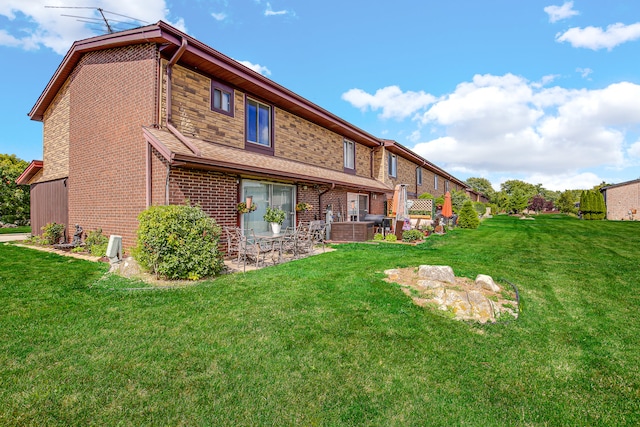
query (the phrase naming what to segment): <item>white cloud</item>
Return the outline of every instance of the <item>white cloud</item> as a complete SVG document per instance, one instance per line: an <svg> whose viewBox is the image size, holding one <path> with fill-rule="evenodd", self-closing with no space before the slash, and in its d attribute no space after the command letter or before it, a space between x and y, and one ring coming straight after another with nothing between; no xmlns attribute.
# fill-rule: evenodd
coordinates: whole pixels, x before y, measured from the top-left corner
<svg viewBox="0 0 640 427"><path fill-rule="evenodd" d="M588 77L593 73L593 70L589 68L577 68L576 71L581 74L582 79L583 78L587 78L588 80L592 80Z"/></svg>
<svg viewBox="0 0 640 427"><path fill-rule="evenodd" d="M623 43L636 40L640 38L640 23L625 25L621 23L617 23L608 26L605 31L599 27L571 28L564 33L556 35L556 41L561 42L569 42L573 47L580 48L580 47L594 50L605 49L610 50Z"/></svg>
<svg viewBox="0 0 640 427"><path fill-rule="evenodd" d="M272 8L271 4L267 1L266 8L266 9L264 13L265 16L274 16L283 15L294 14L294 13L288 10L284 10L274 11Z"/></svg>
<svg viewBox="0 0 640 427"><path fill-rule="evenodd" d="M549 22L554 23L561 20L566 19L579 14L578 11L573 10L573 1L568 1L561 6L557 6L553 5L545 7L544 10L549 16Z"/></svg>
<svg viewBox="0 0 640 427"><path fill-rule="evenodd" d="M629 147L627 151L628 155L633 158L640 159L640 140L638 140Z"/></svg>
<svg viewBox="0 0 640 427"><path fill-rule="evenodd" d="M247 67L265 76L269 76L271 75L271 71L265 66L263 66L259 64L254 64L248 61L238 61L238 62Z"/></svg>
<svg viewBox="0 0 640 427"><path fill-rule="evenodd" d="M625 129L640 125L640 85L625 82L614 84L600 90L569 90L557 87L540 89L523 78L508 74L503 76L477 75L472 81L460 84L454 92L437 101L419 117L420 125L434 126L440 129L440 137L416 144L413 148L417 153L447 169L469 171L490 171L494 173L531 175L540 174L562 184L568 176L585 181L584 169L598 167L622 167L625 162ZM640 145L633 144L628 154L640 154Z"/></svg>
<svg viewBox="0 0 640 427"><path fill-rule="evenodd" d="M226 19L227 17L228 16L224 13L223 12L219 13L211 13L211 15L214 19L218 21L222 21Z"/></svg>
<svg viewBox="0 0 640 427"><path fill-rule="evenodd" d="M422 91L418 92L409 91L404 93L398 86L389 86L378 90L372 95L360 89L355 88L348 91L342 95L342 99L350 103L355 107L363 111L370 110L382 110L381 118L386 119L392 118L403 119L408 117L431 104L437 99L434 96Z"/></svg>
<svg viewBox="0 0 640 427"><path fill-rule="evenodd" d="M91 4L92 8L82 9L46 8L60 2L44 0L3 0L0 4L0 15L10 20L10 29L5 29L0 32L0 44L30 50L42 48L49 48L60 54L65 54L74 41L89 37L106 32L101 26L100 16L96 8L100 7L106 11L111 11L146 22L169 21L165 0L143 0L132 2L123 2L119 0L97 0ZM94 18L95 24L87 24L79 21L75 18L62 16L63 14ZM132 26L121 23L113 22L116 31L131 28ZM180 29L185 30L184 21L179 18L174 24ZM114 19L120 21L125 20L122 16L110 15ZM138 21L133 26L141 25Z"/></svg>

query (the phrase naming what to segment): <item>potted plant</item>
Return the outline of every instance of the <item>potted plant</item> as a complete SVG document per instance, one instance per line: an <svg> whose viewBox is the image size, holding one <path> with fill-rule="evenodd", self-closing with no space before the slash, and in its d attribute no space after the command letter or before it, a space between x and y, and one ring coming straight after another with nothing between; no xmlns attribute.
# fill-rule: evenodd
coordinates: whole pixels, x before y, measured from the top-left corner
<svg viewBox="0 0 640 427"><path fill-rule="evenodd" d="M277 234L280 232L281 226L284 221L286 216L285 211L279 208L275 208L267 207L266 212L263 217L263 219L271 224L272 233Z"/></svg>
<svg viewBox="0 0 640 427"><path fill-rule="evenodd" d="M246 202L241 202L237 204L237 212L241 214L243 214L255 211L257 207L255 203L252 203L248 206Z"/></svg>
<svg viewBox="0 0 640 427"><path fill-rule="evenodd" d="M299 202L301 203L297 203L296 207L296 211L302 212L305 211L312 209L312 205L308 204L310 203L303 202Z"/></svg>

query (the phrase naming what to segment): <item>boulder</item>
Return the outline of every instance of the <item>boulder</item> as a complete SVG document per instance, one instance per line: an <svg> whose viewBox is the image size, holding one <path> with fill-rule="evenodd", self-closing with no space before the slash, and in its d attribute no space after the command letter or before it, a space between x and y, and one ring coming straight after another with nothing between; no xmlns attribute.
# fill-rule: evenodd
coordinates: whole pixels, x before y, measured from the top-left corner
<svg viewBox="0 0 640 427"><path fill-rule="evenodd" d="M396 281L399 279L400 275L400 270L398 269L389 269L384 271L384 274L388 276L388 279L392 281Z"/></svg>
<svg viewBox="0 0 640 427"><path fill-rule="evenodd" d="M420 265L418 273L418 277L422 279L434 280L437 281L452 284L455 282L455 276L453 271L450 266L427 265Z"/></svg>
<svg viewBox="0 0 640 427"><path fill-rule="evenodd" d="M502 288L495 283L491 276L486 275L482 274L478 274L475 280L476 285L480 288L493 292L500 292Z"/></svg>

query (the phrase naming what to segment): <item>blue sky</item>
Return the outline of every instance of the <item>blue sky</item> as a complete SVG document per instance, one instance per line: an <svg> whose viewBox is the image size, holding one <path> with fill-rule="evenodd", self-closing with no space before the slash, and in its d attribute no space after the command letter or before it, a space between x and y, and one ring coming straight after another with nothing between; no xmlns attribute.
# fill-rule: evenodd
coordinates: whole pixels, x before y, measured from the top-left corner
<svg viewBox="0 0 640 427"><path fill-rule="evenodd" d="M498 191L503 181L516 178L554 190L589 188L603 181L614 183L640 178L640 2L633 0L584 1L526 0L430 0L366 1L234 0L206 1L190 0L87 1L3 0L0 6L0 91L3 100L0 104L0 153L10 153L28 161L42 158L42 123L30 121L27 115L73 41L101 33L100 25L87 25L63 14L97 18L97 11L90 9L57 9L44 6L89 6L150 22L165 20L219 51L251 67L280 84L376 136L395 140L462 179L485 176ZM108 18L127 21L122 17L107 13Z"/></svg>

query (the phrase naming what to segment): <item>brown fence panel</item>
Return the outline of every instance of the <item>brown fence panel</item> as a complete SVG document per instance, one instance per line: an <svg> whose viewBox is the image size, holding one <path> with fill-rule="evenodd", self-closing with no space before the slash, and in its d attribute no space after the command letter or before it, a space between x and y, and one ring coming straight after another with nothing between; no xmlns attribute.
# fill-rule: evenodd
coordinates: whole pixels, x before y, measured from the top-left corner
<svg viewBox="0 0 640 427"><path fill-rule="evenodd" d="M32 234L37 235L43 234L41 228L48 223L53 222L64 224L68 228L68 197L67 178L57 180L33 184L30 189L31 201L31 211L30 213ZM65 230L65 236L67 235Z"/></svg>

